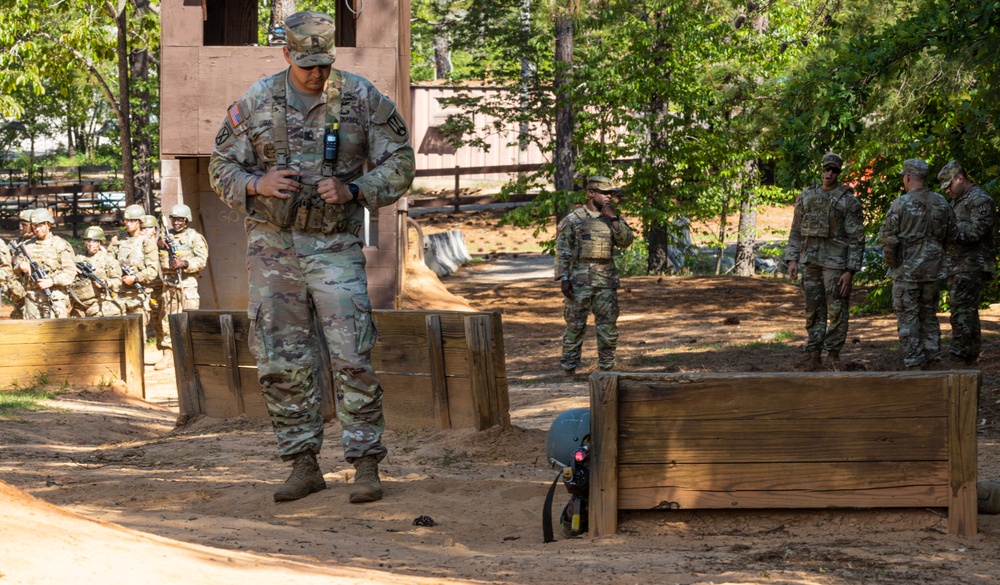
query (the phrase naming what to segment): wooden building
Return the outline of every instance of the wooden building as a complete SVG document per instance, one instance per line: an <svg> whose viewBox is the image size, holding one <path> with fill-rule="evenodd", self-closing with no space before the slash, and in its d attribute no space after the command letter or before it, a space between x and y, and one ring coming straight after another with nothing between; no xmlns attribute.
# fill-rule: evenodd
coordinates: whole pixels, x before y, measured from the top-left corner
<svg viewBox="0 0 1000 585"><path fill-rule="evenodd" d="M210 263L200 278L202 309L239 309L247 307L246 238L242 215L225 206L209 186L208 165L216 133L229 105L240 97L253 82L287 68L280 46L258 46L258 0L161 0L161 100L160 117L162 205L165 211L178 202L191 206L195 228L206 236L210 249ZM326 10L337 20L337 68L363 75L396 102L399 113L409 120L409 90L410 0L337 0ZM405 256L405 233L406 205L404 196L396 206L383 208L368 224L366 251L371 299L375 308L393 308L402 283L402 260Z"/></svg>

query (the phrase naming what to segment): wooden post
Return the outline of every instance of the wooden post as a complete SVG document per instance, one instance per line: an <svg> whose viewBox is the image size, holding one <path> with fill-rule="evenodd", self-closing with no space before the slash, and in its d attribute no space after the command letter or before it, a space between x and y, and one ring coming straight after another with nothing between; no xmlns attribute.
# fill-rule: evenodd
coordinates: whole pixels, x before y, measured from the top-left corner
<svg viewBox="0 0 1000 585"><path fill-rule="evenodd" d="M183 313L170 314L168 318L173 344L174 365L180 412L182 418L204 413L201 388L195 367L188 315Z"/></svg>
<svg viewBox="0 0 1000 585"><path fill-rule="evenodd" d="M464 322L468 352L470 384L474 414L477 430L483 430L499 423L493 407L496 390L495 370L493 356L491 318L483 314L464 318Z"/></svg>
<svg viewBox="0 0 1000 585"><path fill-rule="evenodd" d="M437 415L438 429L446 429L451 427L445 364L440 316L433 314L425 316L431 380L431 387L434 407L434 411Z"/></svg>
<svg viewBox="0 0 1000 585"><path fill-rule="evenodd" d="M618 375L613 373L594 373L589 378L591 413L591 429L589 455L591 464L591 472L589 498L589 533L592 538L617 533L618 501L617 453L618 449Z"/></svg>
<svg viewBox="0 0 1000 585"><path fill-rule="evenodd" d="M239 414L244 414L246 411L244 403L241 379L238 360L238 354L232 315L227 313L219 316L224 358L229 389L235 398Z"/></svg>
<svg viewBox="0 0 1000 585"><path fill-rule="evenodd" d="M144 378L144 363L143 320L141 315L129 315L124 318L124 340L122 372L128 395L145 399Z"/></svg>
<svg viewBox="0 0 1000 585"><path fill-rule="evenodd" d="M968 537L975 536L977 532L977 446L976 423L978 396L980 379L979 375L971 372L949 374L950 387L949 400L949 422L948 435L950 474L949 513L949 534Z"/></svg>
<svg viewBox="0 0 1000 585"><path fill-rule="evenodd" d="M455 177L454 190L454 210L456 213L460 211L460 166L456 164L455 168L455 172L454 179Z"/></svg>

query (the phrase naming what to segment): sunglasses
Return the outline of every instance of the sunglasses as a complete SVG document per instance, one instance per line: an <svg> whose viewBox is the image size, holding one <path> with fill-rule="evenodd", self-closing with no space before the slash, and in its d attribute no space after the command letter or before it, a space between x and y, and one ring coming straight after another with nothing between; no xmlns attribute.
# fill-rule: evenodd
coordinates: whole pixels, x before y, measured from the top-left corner
<svg viewBox="0 0 1000 585"><path fill-rule="evenodd" d="M327 65L323 65L303 66L295 65L300 69L307 71L312 71L317 68L319 68L322 70L329 70L332 68L332 64Z"/></svg>

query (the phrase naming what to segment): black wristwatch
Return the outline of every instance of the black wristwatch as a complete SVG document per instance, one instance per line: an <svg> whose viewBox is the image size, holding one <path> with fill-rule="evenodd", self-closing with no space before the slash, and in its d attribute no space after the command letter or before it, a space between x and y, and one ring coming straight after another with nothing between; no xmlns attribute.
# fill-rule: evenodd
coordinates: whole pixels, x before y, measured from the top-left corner
<svg viewBox="0 0 1000 585"><path fill-rule="evenodd" d="M352 195L352 202L358 203L359 199L360 189L354 182L348 184L348 187Z"/></svg>

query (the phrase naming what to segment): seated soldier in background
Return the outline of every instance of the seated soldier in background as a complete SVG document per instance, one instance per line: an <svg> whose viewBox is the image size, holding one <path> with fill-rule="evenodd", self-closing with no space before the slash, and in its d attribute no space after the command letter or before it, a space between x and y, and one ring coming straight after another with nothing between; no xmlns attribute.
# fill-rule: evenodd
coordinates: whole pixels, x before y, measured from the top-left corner
<svg viewBox="0 0 1000 585"><path fill-rule="evenodd" d="M70 316L80 317L118 316L123 314L123 309L117 298L117 292L121 285L122 270L120 264L103 246L106 240L104 230L96 225L86 228L83 241L88 253L75 256L79 274L68 290L73 304Z"/></svg>

